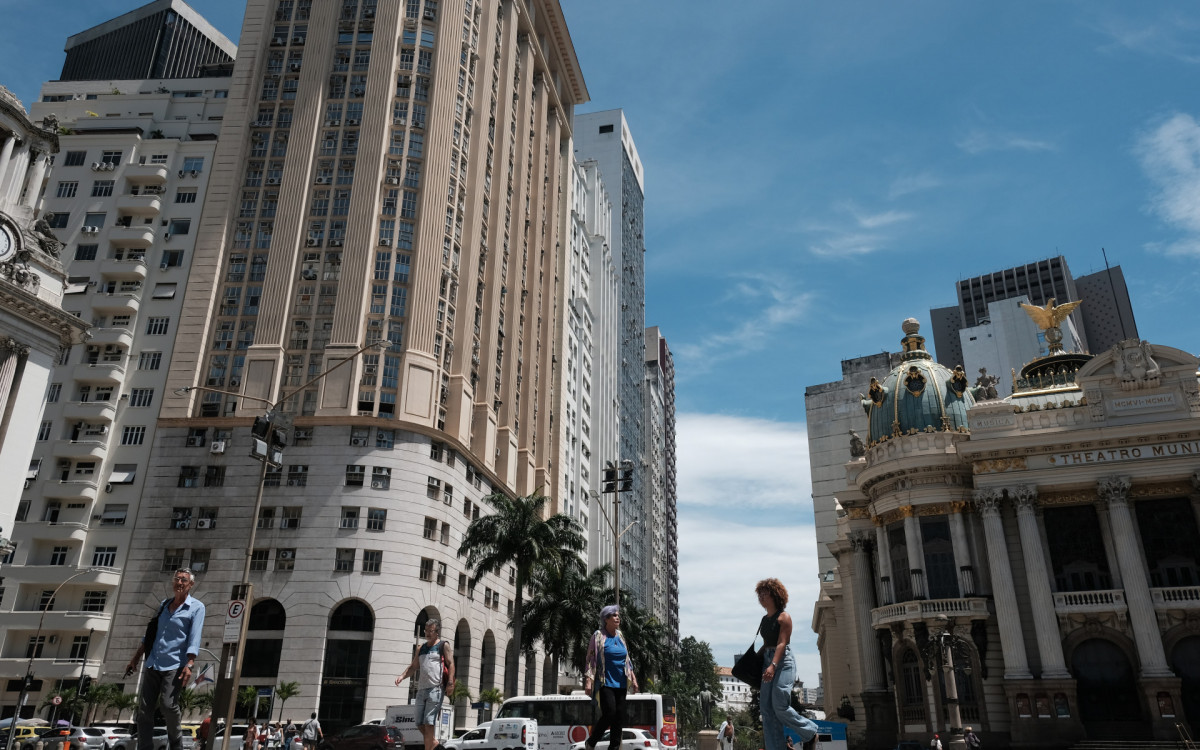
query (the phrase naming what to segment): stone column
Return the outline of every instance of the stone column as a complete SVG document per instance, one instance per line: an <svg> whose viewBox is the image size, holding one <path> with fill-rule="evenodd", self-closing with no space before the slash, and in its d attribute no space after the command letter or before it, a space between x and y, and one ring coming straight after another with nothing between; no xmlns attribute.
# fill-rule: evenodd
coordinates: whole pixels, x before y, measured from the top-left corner
<svg viewBox="0 0 1200 750"><path fill-rule="evenodd" d="M871 620L872 600L872 576L869 556L873 543L868 532L855 532L850 535L853 565L855 618L858 624L858 633L865 680L864 689L869 690L883 690L885 685L882 661Z"/></svg>
<svg viewBox="0 0 1200 750"><path fill-rule="evenodd" d="M20 191L23 185L24 177L29 163L30 147L27 143L21 143L14 148L12 157L8 163L4 184L0 185L0 197L11 204L17 203L20 196Z"/></svg>
<svg viewBox="0 0 1200 750"><path fill-rule="evenodd" d="M904 513L904 528L911 581L912 595L913 599L925 599L927 595L927 589L924 577L924 568L923 547L919 520L915 514L914 508L908 506L901 509Z"/></svg>
<svg viewBox="0 0 1200 750"><path fill-rule="evenodd" d="M959 573L959 581L960 597L974 596L976 592L974 576L966 533L966 527L964 515L967 503L961 501L953 502L949 519L952 546L956 566Z"/></svg>
<svg viewBox="0 0 1200 750"><path fill-rule="evenodd" d="M1108 505L1114 545L1120 569L1124 572L1124 590L1131 625L1133 629L1143 677L1174 676L1167 663L1148 582L1147 568L1136 538L1129 503L1130 477L1113 475L1102 479L1098 486L1099 497Z"/></svg>
<svg viewBox="0 0 1200 750"><path fill-rule="evenodd" d="M1029 595L1039 652L1041 658L1043 679L1061 679L1072 677L1066 667L1057 622L1053 597L1048 578L1048 571L1036 514L1037 494L1035 488L1025 485L1007 488L1009 495L1016 504L1018 524L1029 590Z"/></svg>
<svg viewBox="0 0 1200 750"><path fill-rule="evenodd" d="M880 523L876 528L876 553L878 581L877 601L882 605L894 603L894 597L891 585L891 572L890 549L887 536L887 528Z"/></svg>
<svg viewBox="0 0 1200 750"><path fill-rule="evenodd" d="M1005 668L1005 679L1031 679L1023 637L1020 613L1015 595L1001 515L1001 490L990 488L975 491L974 498L983 524L988 555L989 568Z"/></svg>
<svg viewBox="0 0 1200 750"><path fill-rule="evenodd" d="M1123 589L1123 578L1113 541L1111 522L1107 504L1102 501L1097 501L1094 505L1097 515L1103 544L1105 549L1107 565L1112 579L1112 589Z"/></svg>
<svg viewBox="0 0 1200 750"><path fill-rule="evenodd" d="M4 138L4 143L2 148L0 148L0 194L3 194L3 185L8 172L9 165L14 148L18 141L17 136L13 133L8 133Z"/></svg>
<svg viewBox="0 0 1200 750"><path fill-rule="evenodd" d="M28 180L26 184L23 205L29 208L34 208L41 193L42 182L44 178L48 161L48 155L42 152L35 155L33 164L29 172Z"/></svg>
<svg viewBox="0 0 1200 750"><path fill-rule="evenodd" d="M0 341L0 417L7 413L8 402L14 390L15 379L21 357L28 355L29 347L9 337Z"/></svg>
<svg viewBox="0 0 1200 750"><path fill-rule="evenodd" d="M1193 487L1193 492L1191 496L1191 501L1193 506L1194 514L1196 517L1197 525L1200 526L1200 471L1195 471L1190 479Z"/></svg>

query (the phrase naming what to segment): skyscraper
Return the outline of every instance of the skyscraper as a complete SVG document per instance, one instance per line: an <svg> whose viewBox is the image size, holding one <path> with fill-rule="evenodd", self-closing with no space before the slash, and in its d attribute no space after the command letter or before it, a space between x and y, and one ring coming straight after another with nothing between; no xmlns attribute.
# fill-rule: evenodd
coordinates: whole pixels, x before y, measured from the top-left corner
<svg viewBox="0 0 1200 750"><path fill-rule="evenodd" d="M566 217L573 107L588 95L557 0L408 0L404 3L251 0L247 8L235 71L166 390L189 394L163 403L145 509L138 526L155 542L132 552L118 610L124 621L137 621L165 586L162 570L208 555L201 592L218 601L240 577L247 554L255 590L243 682L266 692L282 676L315 687L289 702L300 713L316 708L326 727L361 721L409 694L390 683L408 661L425 620L440 617L443 635L453 641L461 679L473 692L497 685L507 694L555 689L554 676L540 657L519 660L507 626L514 591L512 571L472 579L455 553L465 530L493 489L524 495L557 485L555 330ZM259 466L246 457L251 419L269 408L293 421L281 470L267 473L260 513L253 516ZM133 629L109 651L110 671L134 649Z"/></svg>
<svg viewBox="0 0 1200 750"><path fill-rule="evenodd" d="M601 361L602 377L615 377L618 418L619 456L598 456L600 467L607 461L627 460L633 462L633 491L622 498L618 530L628 529L620 539L621 586L629 589L640 605L647 605L645 548L649 519L642 517L642 502L647 492L646 478L648 473L644 420L645 398L644 369L645 365L644 204L643 168L623 111L618 109L582 114L575 119L575 149L578 159L596 161L613 202L612 225L609 241L619 281L618 299L619 303L616 349L611 364Z"/></svg>
<svg viewBox="0 0 1200 750"><path fill-rule="evenodd" d="M647 492L643 502L643 516L649 520L646 538L646 581L644 586L648 594L647 607L667 629L673 642L679 638L677 499L675 414L675 379L673 358L665 338L657 327L646 328L646 401L647 407L646 416L648 465Z"/></svg>

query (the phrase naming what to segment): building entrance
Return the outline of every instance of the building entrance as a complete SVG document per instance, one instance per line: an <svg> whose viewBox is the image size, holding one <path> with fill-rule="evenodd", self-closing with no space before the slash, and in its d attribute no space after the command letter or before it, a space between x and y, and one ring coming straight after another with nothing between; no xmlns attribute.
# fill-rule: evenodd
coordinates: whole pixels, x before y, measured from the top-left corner
<svg viewBox="0 0 1200 750"><path fill-rule="evenodd" d="M1076 679L1080 719L1085 726L1089 738L1129 738L1142 735L1147 729L1144 724L1141 700L1139 696L1133 667L1124 652L1111 641L1096 638L1085 641L1073 651L1071 670Z"/></svg>
<svg viewBox="0 0 1200 750"><path fill-rule="evenodd" d="M1181 689L1184 715L1192 728L1200 727L1200 677L1200 636L1190 636L1181 640L1172 650L1172 665L1175 672L1182 680Z"/></svg>

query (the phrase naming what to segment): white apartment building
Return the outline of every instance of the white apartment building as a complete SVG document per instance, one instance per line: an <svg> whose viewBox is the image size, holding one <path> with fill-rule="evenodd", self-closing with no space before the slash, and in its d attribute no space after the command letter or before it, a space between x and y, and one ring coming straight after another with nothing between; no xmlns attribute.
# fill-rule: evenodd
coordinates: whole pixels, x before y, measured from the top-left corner
<svg viewBox="0 0 1200 750"><path fill-rule="evenodd" d="M77 680L84 672L98 679L113 620L117 589L133 539L159 408L167 394L165 380L193 255L193 247L228 87L228 77L177 80L47 82L42 101L33 105L34 117L62 127L59 153L46 181L44 211L64 244L63 259L68 271L63 307L90 326L90 339L64 353L52 375L14 531L17 549L5 579L12 594L0 606L0 613L59 611L37 634L31 628L11 629L5 637L5 655L34 649L52 665L36 664L37 676ZM24 664L6 665L0 680L15 678L24 673ZM44 680L30 701L35 706L40 692L57 686Z"/></svg>

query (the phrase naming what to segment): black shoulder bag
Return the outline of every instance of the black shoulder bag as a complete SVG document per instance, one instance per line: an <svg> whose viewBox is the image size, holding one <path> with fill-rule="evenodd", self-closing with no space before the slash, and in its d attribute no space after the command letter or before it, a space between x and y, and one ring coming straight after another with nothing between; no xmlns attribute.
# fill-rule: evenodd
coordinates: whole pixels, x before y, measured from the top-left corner
<svg viewBox="0 0 1200 750"><path fill-rule="evenodd" d="M145 646L144 653L148 657L156 639L159 619L162 613L171 599L164 599L157 613L147 623L143 642Z"/></svg>
<svg viewBox="0 0 1200 750"><path fill-rule="evenodd" d="M764 667L764 658L761 649L756 649L755 644L761 628L761 621L749 648L736 662L731 671L734 677L753 687L760 687L762 683Z"/></svg>

